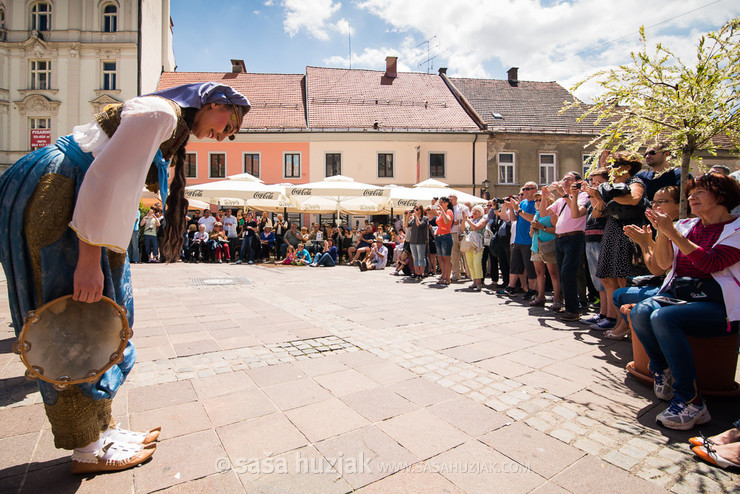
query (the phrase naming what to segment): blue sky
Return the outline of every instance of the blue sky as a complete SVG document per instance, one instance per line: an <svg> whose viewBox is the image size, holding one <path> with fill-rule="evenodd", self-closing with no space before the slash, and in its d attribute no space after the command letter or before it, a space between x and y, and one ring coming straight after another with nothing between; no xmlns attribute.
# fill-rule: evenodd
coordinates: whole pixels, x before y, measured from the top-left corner
<svg viewBox="0 0 740 494"><path fill-rule="evenodd" d="M350 62L349 38L351 33L352 68L383 69L386 55L399 56L399 70L425 72L447 66L449 75L463 77L505 78L508 67L518 66L520 80L558 81L567 88L597 70L629 62L629 52L639 48L638 28L646 25L649 45L662 42L686 60L692 56L699 36L740 15L740 3L735 0L683 0L679 1L611 0L355 0L171 0L171 14L174 24L174 47L178 71L230 71L229 58L243 59L249 72L280 73L304 73L306 66L348 67ZM585 85L577 96L587 99L597 91L595 86Z"/></svg>

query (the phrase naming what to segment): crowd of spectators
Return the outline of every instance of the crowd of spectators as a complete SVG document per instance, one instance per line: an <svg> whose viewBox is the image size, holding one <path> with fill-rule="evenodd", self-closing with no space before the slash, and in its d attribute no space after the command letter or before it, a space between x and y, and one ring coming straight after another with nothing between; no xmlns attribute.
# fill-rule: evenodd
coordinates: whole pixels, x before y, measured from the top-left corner
<svg viewBox="0 0 740 494"><path fill-rule="evenodd" d="M492 199L485 207L459 203L455 194L434 199L429 207L418 205L398 216L392 224L348 227L313 224L310 229L286 221L280 213L273 220L265 213L257 217L252 212L223 210L214 215L207 209L192 215L182 257L185 262L269 263L298 266L331 267L345 262L365 272L393 266L392 275L407 276L410 283L433 277L431 285L441 289L469 278L471 284L463 291L482 292L487 275L491 280L490 290L503 297L518 298L529 306L547 308L564 321L579 322L613 340L630 337L630 324L648 354L656 398L670 401L670 406L656 418L664 427L686 430L711 419L698 391L692 353L686 335L710 338L736 332L740 313L740 185L725 166L716 166L702 176L691 177L685 192L693 218L679 221L680 168L671 166L669 148L660 142L640 156L622 151L603 157L585 180L576 170L566 173L562 180L541 187L528 181L516 196ZM158 262L157 234L164 218L156 206L136 222L134 237L143 239L143 260ZM583 317L596 308L595 316Z"/></svg>

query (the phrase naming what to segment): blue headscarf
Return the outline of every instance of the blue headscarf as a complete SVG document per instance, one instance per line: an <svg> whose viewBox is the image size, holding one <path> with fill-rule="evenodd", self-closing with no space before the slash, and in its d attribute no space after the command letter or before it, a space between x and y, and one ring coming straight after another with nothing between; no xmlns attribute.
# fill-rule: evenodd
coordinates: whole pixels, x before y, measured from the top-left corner
<svg viewBox="0 0 740 494"><path fill-rule="evenodd" d="M166 98L175 102L182 107L187 107L199 109L205 105L211 103L229 104L239 106L248 107L242 110L244 114L251 106L247 98L229 86L215 82L207 82L205 83L194 83L177 86L159 91L149 94Z"/></svg>
<svg viewBox="0 0 740 494"><path fill-rule="evenodd" d="M207 82L203 83L194 83L177 86L148 94L147 96L159 96L173 101L183 108L193 108L200 109L205 105L212 103L232 105L234 109L237 128L241 126L242 117L250 110L251 106L247 98L229 86L215 82ZM161 200L165 204L168 194L168 185L167 181L169 161L165 161L159 149L153 163L157 166ZM233 141L233 135L229 138Z"/></svg>

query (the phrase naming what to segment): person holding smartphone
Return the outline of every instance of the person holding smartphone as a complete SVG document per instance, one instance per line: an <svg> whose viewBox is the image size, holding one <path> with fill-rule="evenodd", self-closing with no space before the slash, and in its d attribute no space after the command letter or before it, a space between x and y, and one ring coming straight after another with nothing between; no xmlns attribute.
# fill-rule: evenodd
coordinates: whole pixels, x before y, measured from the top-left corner
<svg viewBox="0 0 740 494"><path fill-rule="evenodd" d="M414 273L411 278L422 280L426 263L427 244L429 235L428 232L429 224L427 218L424 214L424 208L420 205L416 205L412 211L406 211L404 215L403 228L410 232L407 238L411 248L412 255L414 266Z"/></svg>

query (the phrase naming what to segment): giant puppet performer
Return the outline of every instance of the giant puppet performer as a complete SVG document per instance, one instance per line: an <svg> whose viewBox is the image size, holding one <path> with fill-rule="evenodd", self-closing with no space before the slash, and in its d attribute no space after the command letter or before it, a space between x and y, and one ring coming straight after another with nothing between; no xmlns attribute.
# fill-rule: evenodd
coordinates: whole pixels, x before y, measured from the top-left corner
<svg viewBox="0 0 740 494"><path fill-rule="evenodd" d="M88 307L107 297L126 309L128 324L133 326L133 293L126 251L143 186L158 188L166 205L163 254L167 261L177 260L182 245L186 211L184 161L186 144L191 134L200 139L233 139L250 107L248 99L227 85L211 82L178 86L106 107L92 122L74 128L71 135L59 138L55 143L24 156L0 177L0 257L7 279L9 303L17 336L28 313L55 299L69 295L79 306ZM94 381L65 387L38 380L56 447L72 450L72 473L85 473L122 470L145 462L155 451L159 427L140 433L117 428L111 416L111 402L133 366L137 352L129 340L117 362ZM171 160L175 172L167 194L168 167Z"/></svg>

